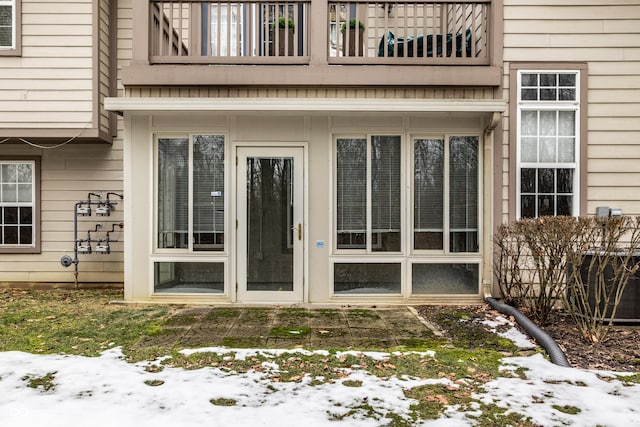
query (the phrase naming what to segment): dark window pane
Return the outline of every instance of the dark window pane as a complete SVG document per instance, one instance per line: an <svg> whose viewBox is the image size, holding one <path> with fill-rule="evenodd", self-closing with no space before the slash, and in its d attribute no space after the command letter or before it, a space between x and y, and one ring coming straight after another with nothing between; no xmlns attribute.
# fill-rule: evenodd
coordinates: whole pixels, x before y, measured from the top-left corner
<svg viewBox="0 0 640 427"><path fill-rule="evenodd" d="M12 6L4 5L0 7L0 26L9 26L9 29L11 29L13 16L12 18Z"/></svg>
<svg viewBox="0 0 640 427"><path fill-rule="evenodd" d="M420 232L416 231L414 234L414 249L431 250L439 250L443 249L443 232Z"/></svg>
<svg viewBox="0 0 640 427"><path fill-rule="evenodd" d="M32 244L33 239L32 238L32 227L28 226L21 226L19 232L20 244L26 245L28 244Z"/></svg>
<svg viewBox="0 0 640 427"><path fill-rule="evenodd" d="M13 245L17 245L18 243L18 227L16 226L8 226L4 227L4 244Z"/></svg>
<svg viewBox="0 0 640 427"><path fill-rule="evenodd" d="M522 195L521 198L521 214L520 212L522 218L532 218L536 217L535 204L535 195Z"/></svg>
<svg viewBox="0 0 640 427"><path fill-rule="evenodd" d="M555 215L554 196L552 195L538 195L538 216L551 216Z"/></svg>
<svg viewBox="0 0 640 427"><path fill-rule="evenodd" d="M576 74L572 73L568 74L559 74L559 86L576 86Z"/></svg>
<svg viewBox="0 0 640 427"><path fill-rule="evenodd" d="M521 170L521 193L535 193L536 173L536 169L529 168Z"/></svg>
<svg viewBox="0 0 640 427"><path fill-rule="evenodd" d="M4 216L3 223L6 224L18 224L18 208L16 207L5 207L4 210Z"/></svg>
<svg viewBox="0 0 640 427"><path fill-rule="evenodd" d="M470 252L478 252L479 248L478 241L478 233L475 231L452 231L450 234L450 246L449 250L453 253Z"/></svg>
<svg viewBox="0 0 640 427"><path fill-rule="evenodd" d="M542 168L538 170L538 193L554 193L554 169L548 168Z"/></svg>
<svg viewBox="0 0 640 427"><path fill-rule="evenodd" d="M557 169L557 193L573 193L573 185L574 169Z"/></svg>
<svg viewBox="0 0 640 427"><path fill-rule="evenodd" d="M342 263L334 265L334 292L337 294L380 293L384 294L395 293L399 293L401 288L401 264L397 263Z"/></svg>
<svg viewBox="0 0 640 427"><path fill-rule="evenodd" d="M557 75L555 74L540 74L540 86L555 86L557 85L556 80Z"/></svg>
<svg viewBox="0 0 640 427"><path fill-rule="evenodd" d="M32 208L30 207L21 207L19 210L19 214L20 222L18 223L25 225L29 225L33 224L32 212Z"/></svg>
<svg viewBox="0 0 640 427"><path fill-rule="evenodd" d="M11 47L13 43L12 40L12 29L7 27L0 27L0 46L7 47Z"/></svg>
<svg viewBox="0 0 640 427"><path fill-rule="evenodd" d="M521 99L524 100L537 100L538 96L538 94L537 89L522 89L521 92Z"/></svg>
<svg viewBox="0 0 640 427"><path fill-rule="evenodd" d="M534 73L523 73L521 77L522 84L523 88L525 86L534 86L534 87L538 85L538 74Z"/></svg>
<svg viewBox="0 0 640 427"><path fill-rule="evenodd" d="M478 264L412 264L412 293L417 294L477 294L479 290L479 268Z"/></svg>
<svg viewBox="0 0 640 427"><path fill-rule="evenodd" d="M556 98L557 91L554 87L554 89L541 89L540 92L540 100L549 100L554 101L558 98Z"/></svg>
<svg viewBox="0 0 640 427"><path fill-rule="evenodd" d="M154 291L157 293L220 293L224 292L224 263L190 262L156 262L154 265Z"/></svg>
<svg viewBox="0 0 640 427"><path fill-rule="evenodd" d="M362 232L351 232L353 233L345 232L337 232L337 247L344 249L362 249L366 248L366 233Z"/></svg>
<svg viewBox="0 0 640 427"><path fill-rule="evenodd" d="M557 215L564 215L569 216L573 215L573 196L557 196Z"/></svg>
<svg viewBox="0 0 640 427"><path fill-rule="evenodd" d="M559 91L559 100L562 101L569 101L576 100L576 90L574 89L562 88Z"/></svg>

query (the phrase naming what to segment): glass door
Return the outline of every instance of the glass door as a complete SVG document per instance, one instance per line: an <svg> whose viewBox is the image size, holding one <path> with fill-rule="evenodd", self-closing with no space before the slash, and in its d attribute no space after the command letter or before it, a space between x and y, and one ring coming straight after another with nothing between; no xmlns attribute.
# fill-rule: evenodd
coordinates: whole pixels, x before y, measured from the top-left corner
<svg viewBox="0 0 640 427"><path fill-rule="evenodd" d="M237 245L238 270L237 275L237 299L241 302L301 302L303 298L303 244L304 240L303 217L303 149L294 147L239 147L237 153L238 212Z"/></svg>

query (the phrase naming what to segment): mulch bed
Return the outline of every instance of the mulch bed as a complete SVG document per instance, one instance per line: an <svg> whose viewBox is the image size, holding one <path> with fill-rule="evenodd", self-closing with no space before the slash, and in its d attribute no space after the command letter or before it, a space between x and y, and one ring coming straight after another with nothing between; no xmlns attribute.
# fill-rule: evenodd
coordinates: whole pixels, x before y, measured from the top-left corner
<svg viewBox="0 0 640 427"><path fill-rule="evenodd" d="M572 367L596 370L606 370L622 372L640 372L640 325L626 326L614 325L607 335L604 342L596 343L591 343L584 339L569 316L561 312L553 314L548 325L543 328L558 344L563 350Z"/></svg>

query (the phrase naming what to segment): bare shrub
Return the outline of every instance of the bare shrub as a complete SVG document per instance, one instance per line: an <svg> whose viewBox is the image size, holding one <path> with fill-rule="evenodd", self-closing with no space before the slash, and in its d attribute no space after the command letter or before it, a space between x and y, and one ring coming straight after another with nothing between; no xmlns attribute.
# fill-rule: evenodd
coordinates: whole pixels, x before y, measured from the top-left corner
<svg viewBox="0 0 640 427"><path fill-rule="evenodd" d="M494 259L494 270L497 282L504 302L516 308L520 308L529 294L530 282L523 280L523 267L526 254L526 248L523 235L519 233L515 224L510 224L502 224L498 227L493 239L496 251Z"/></svg>
<svg viewBox="0 0 640 427"><path fill-rule="evenodd" d="M566 256L575 242L582 223L573 217L557 216L555 217L543 217L532 219L523 219L517 222L519 229L522 234L529 253L529 261L532 272L531 276L530 291L527 299L530 316L537 322L543 325L547 323L549 315L565 290L566 278Z"/></svg>
<svg viewBox="0 0 640 427"><path fill-rule="evenodd" d="M640 242L640 217L610 217L603 219L591 218L590 227L582 232L575 248L567 253L568 278L567 283L568 288L564 300L567 309L584 338L591 342L601 342L605 340L608 332L613 324L623 293L629 280L640 268L639 258Z"/></svg>

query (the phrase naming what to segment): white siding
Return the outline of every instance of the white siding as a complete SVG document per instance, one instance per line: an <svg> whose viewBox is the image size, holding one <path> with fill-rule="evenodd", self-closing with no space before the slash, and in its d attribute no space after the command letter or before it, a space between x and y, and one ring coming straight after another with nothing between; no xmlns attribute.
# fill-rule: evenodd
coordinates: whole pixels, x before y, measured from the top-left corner
<svg viewBox="0 0 640 427"><path fill-rule="evenodd" d="M509 94L509 67L512 62L586 62L588 66L588 79L586 139L588 158L587 164L581 166L587 170L587 214L593 214L597 206L620 207L626 215L640 215L640 102L640 3L636 0L504 0L504 18L505 99ZM509 120L504 120L504 167L515 165L515 160L509 162ZM508 212L508 197L515 194L507 188L509 175L507 168L503 176L503 208Z"/></svg>

